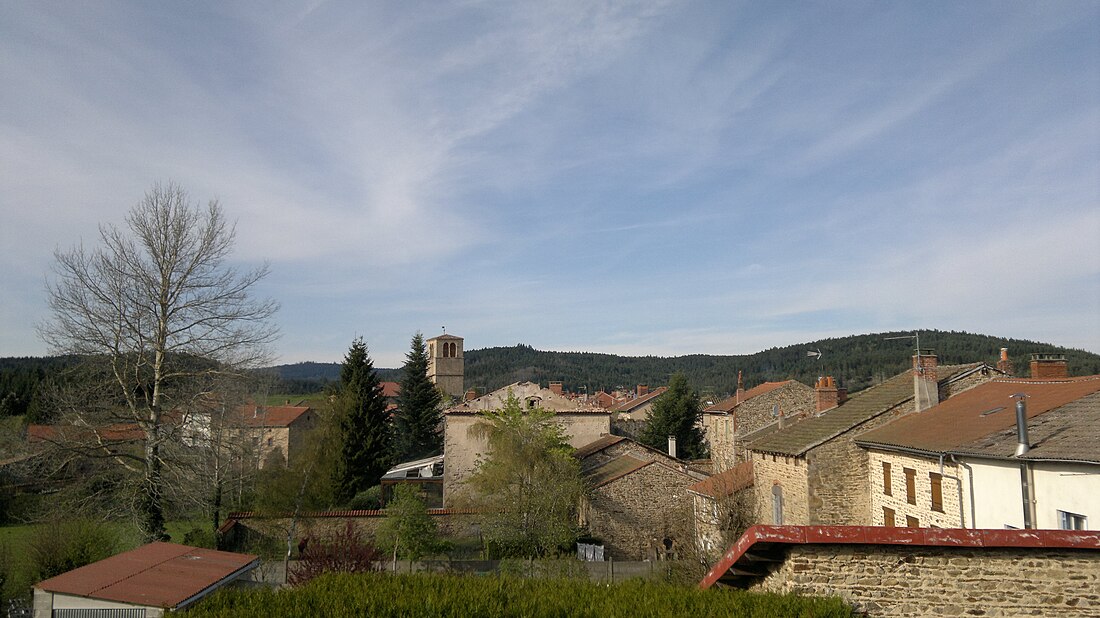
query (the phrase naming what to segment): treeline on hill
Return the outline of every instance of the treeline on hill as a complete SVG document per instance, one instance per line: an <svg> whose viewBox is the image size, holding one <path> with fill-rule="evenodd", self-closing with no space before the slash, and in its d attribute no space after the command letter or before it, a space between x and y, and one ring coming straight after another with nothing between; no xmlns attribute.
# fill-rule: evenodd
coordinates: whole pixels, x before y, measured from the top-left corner
<svg viewBox="0 0 1100 618"><path fill-rule="evenodd" d="M818 376L832 375L853 393L909 368L915 343L912 339L887 339L912 334L895 332L847 336L770 349L749 355L692 355L677 357L627 357L601 353L539 351L526 344L465 351L465 384L483 393L523 380L546 384L550 381L562 381L566 390L594 393L600 390L631 389L640 383L655 387L667 384L672 373L683 372L705 399L718 399L736 391L738 371L742 371L747 389L766 381L795 379L811 386ZM964 332L931 330L920 332L922 348L934 348L941 364L985 362L995 366L1001 347L1007 347L1017 376L1026 377L1031 353L1052 353L1065 355L1071 376L1100 374L1100 355L1027 340L1002 338ZM34 390L41 381L61 374L61 369L72 363L72 358L0 358L0 408L0 415L33 413ZM274 394L308 394L322 391L339 378L340 364L308 362L270 368L276 379L269 387ZM400 381L401 369L377 369L382 381ZM806 355L810 351L821 351L821 360Z"/></svg>

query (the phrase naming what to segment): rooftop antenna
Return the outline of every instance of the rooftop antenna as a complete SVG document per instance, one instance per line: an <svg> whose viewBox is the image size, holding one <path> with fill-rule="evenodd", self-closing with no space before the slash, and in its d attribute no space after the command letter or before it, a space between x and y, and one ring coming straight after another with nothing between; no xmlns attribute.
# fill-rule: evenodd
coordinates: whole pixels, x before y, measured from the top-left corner
<svg viewBox="0 0 1100 618"><path fill-rule="evenodd" d="M923 371L923 367L920 361L921 351L919 340L919 331L914 331L914 333L910 335L897 336L883 338L886 340L915 339L916 351L916 363L915 370L919 373Z"/></svg>

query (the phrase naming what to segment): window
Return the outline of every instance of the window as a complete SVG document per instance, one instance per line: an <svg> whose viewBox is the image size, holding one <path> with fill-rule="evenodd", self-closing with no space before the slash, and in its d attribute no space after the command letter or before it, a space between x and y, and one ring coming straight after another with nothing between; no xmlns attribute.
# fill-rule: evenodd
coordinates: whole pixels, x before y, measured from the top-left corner
<svg viewBox="0 0 1100 618"><path fill-rule="evenodd" d="M772 495L773 517L773 523L776 525L783 525L783 494L781 485L773 485Z"/></svg>
<svg viewBox="0 0 1100 618"><path fill-rule="evenodd" d="M912 528L919 528L920 526L919 519L915 517L910 516L906 516L906 526Z"/></svg>
<svg viewBox="0 0 1100 618"><path fill-rule="evenodd" d="M938 473L930 473L929 475L931 488L931 507L933 511L939 512L943 513L942 490L942 476Z"/></svg>
<svg viewBox="0 0 1100 618"><path fill-rule="evenodd" d="M916 504L915 477L915 470L907 468L903 468L906 481L906 499L909 504Z"/></svg>
<svg viewBox="0 0 1100 618"><path fill-rule="evenodd" d="M1059 510L1058 513L1059 514L1060 528L1064 530L1087 530L1087 517L1085 516L1064 511Z"/></svg>
<svg viewBox="0 0 1100 618"><path fill-rule="evenodd" d="M895 527L895 511L892 509L887 507L883 507L883 512L884 526L889 527Z"/></svg>
<svg viewBox="0 0 1100 618"><path fill-rule="evenodd" d="M888 496L892 495L891 470L891 464L888 462L882 462L883 484L883 493Z"/></svg>

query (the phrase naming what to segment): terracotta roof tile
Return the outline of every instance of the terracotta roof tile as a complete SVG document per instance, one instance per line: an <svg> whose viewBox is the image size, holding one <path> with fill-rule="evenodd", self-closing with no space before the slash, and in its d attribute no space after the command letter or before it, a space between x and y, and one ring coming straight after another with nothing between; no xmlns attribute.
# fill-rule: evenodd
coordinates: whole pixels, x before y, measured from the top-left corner
<svg viewBox="0 0 1100 618"><path fill-rule="evenodd" d="M1030 439L1037 447L1027 457L1100 461L1100 395L1100 375L1056 380L996 379L959 394L923 412L900 418L885 426L861 435L857 441L864 445L913 449L934 453L955 452L997 457L1011 457L1016 447L1015 394L1024 392Z"/></svg>
<svg viewBox="0 0 1100 618"><path fill-rule="evenodd" d="M662 386L645 395L617 403L611 409L612 413L621 412L629 412L652 401L668 390L667 387Z"/></svg>
<svg viewBox="0 0 1100 618"><path fill-rule="evenodd" d="M234 422L240 426L249 427L286 427L292 424L312 409L307 406L264 406L246 405L236 408Z"/></svg>
<svg viewBox="0 0 1100 618"><path fill-rule="evenodd" d="M859 392L843 404L825 412L819 416L807 419L758 439L749 444L748 448L755 451L797 456L913 398L913 375L911 371L906 371L882 383ZM945 365L938 368L939 383L944 383L973 369L979 368L981 363L961 365Z"/></svg>
<svg viewBox="0 0 1100 618"><path fill-rule="evenodd" d="M743 489L753 486L753 466L751 460L741 463L731 468L697 483L687 489L693 492L715 498L725 497Z"/></svg>

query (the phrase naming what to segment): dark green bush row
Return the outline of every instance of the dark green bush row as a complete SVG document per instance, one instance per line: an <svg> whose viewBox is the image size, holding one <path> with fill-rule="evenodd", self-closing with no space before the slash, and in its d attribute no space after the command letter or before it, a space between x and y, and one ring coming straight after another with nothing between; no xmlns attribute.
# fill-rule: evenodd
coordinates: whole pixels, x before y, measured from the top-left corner
<svg viewBox="0 0 1100 618"><path fill-rule="evenodd" d="M603 618L615 616L648 617L660 616L701 618L709 616L769 618L779 616L821 617L852 616L852 611L839 600L721 590L706 590L638 580L611 585L588 581L502 577L476 577L445 575L332 574L321 577L302 587L291 589L242 589L222 591L201 602L187 613L190 617L347 616L387 617L392 616L496 617L589 616Z"/></svg>

